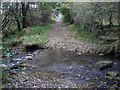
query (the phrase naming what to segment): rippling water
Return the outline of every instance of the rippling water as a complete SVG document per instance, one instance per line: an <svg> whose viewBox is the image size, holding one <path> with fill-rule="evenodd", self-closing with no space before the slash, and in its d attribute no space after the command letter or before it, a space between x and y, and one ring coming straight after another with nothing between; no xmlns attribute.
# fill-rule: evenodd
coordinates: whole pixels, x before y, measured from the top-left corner
<svg viewBox="0 0 120 90"><path fill-rule="evenodd" d="M36 68L31 70L31 72L34 76L37 75L35 72L43 72L49 74L46 76L50 78L47 80L51 80L53 77L52 73L53 74L54 72L54 78L58 78L66 80L70 80L72 82L76 83L78 86L83 84L84 85L93 85L90 87L96 87L102 82L100 81L105 82L106 80L104 78L105 72L108 71L115 71L120 73L120 63L118 59L113 57L103 57L96 55L85 54L83 55L78 55L74 52L67 51L58 49L52 50L54 49L48 49L50 50L43 51L38 53L33 59L34 60L28 60L27 63L30 64L35 65L38 67ZM102 72L96 69L96 62L100 61L102 60L110 60L114 61L114 63L113 67L103 71ZM24 56L23 57L24 59Z"/></svg>

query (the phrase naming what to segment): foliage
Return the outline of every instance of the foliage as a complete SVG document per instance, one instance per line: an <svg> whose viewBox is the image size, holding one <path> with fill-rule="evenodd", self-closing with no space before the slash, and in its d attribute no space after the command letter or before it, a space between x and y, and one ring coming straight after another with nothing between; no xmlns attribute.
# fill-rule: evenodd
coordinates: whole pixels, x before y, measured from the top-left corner
<svg viewBox="0 0 120 90"><path fill-rule="evenodd" d="M47 10L49 12L53 12L53 10L54 10L56 6L56 2L51 2L53 3L49 2L46 2L48 3L40 2L42 3L38 3L40 8L43 10Z"/></svg>
<svg viewBox="0 0 120 90"><path fill-rule="evenodd" d="M73 25L68 25L67 28L69 29L74 33L75 37L76 38L83 41L93 43L100 43L102 41L100 39L96 38L96 35L90 32L83 30L85 29L80 29L80 27Z"/></svg>
<svg viewBox="0 0 120 90"><path fill-rule="evenodd" d="M10 37L8 38L4 38L4 41L8 42L10 45L15 42L17 45L17 42L21 42L23 44L41 44L39 45L43 44L42 45L46 43L48 41L48 37L47 32L51 27L50 25L46 24L47 25L35 26L26 28L22 31L19 32L18 30L13 36L12 34L8 36Z"/></svg>
<svg viewBox="0 0 120 90"><path fill-rule="evenodd" d="M58 16L54 15L56 16L52 16L51 19L52 21L56 21L56 17Z"/></svg>
<svg viewBox="0 0 120 90"><path fill-rule="evenodd" d="M4 17L2 21L2 31L7 25L7 24L9 21L6 23L6 20L15 20L17 24L18 29L20 32L21 28L20 19L21 19L24 17L20 15L20 10L18 10L18 3L14 3L6 2L4 3L3 4L3 10L4 14L3 12Z"/></svg>
<svg viewBox="0 0 120 90"><path fill-rule="evenodd" d="M1 47L0 45L0 54L1 56L0 57L2 58L2 62L1 65L4 64L4 65L9 66L13 61L14 63L13 58L14 60L14 55L11 53L12 49L7 48L6 44L8 43L2 42L1 44L0 42ZM12 76L10 72L12 71L8 68L2 68L2 65L0 68L2 71L2 72L0 72L1 73L2 73L2 83L9 83L7 82L11 83L10 79ZM7 61L7 58L11 59L9 60L11 61Z"/></svg>
<svg viewBox="0 0 120 90"><path fill-rule="evenodd" d="M61 6L61 10L63 14L64 16L65 14L65 21L67 18L67 24L68 22L71 23L70 19L71 20L74 20L71 22L74 22L74 24L80 26L81 28L81 26L86 30L89 32L92 32L96 34L97 37L101 29L101 26L106 25L104 24L110 25L114 24L115 26L116 24L117 17L116 19L117 11L117 3L112 3L108 2L110 3L104 2L105 3L100 2L90 3L86 2L88 3L84 2L80 3L73 2L75 3L64 3L65 5L64 4L62 8Z"/></svg>
<svg viewBox="0 0 120 90"><path fill-rule="evenodd" d="M72 18L70 13L69 4L67 3L64 4L63 2L63 4L60 8L61 13L64 15L64 21L67 23L71 22Z"/></svg>

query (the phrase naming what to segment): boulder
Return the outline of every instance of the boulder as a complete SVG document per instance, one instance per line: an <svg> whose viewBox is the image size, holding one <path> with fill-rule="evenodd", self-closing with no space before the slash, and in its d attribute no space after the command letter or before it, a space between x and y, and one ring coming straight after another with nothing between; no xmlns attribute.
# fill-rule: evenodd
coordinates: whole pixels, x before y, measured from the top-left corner
<svg viewBox="0 0 120 90"><path fill-rule="evenodd" d="M112 67L113 66L113 62L111 61L100 61L96 63L97 68L101 71Z"/></svg>

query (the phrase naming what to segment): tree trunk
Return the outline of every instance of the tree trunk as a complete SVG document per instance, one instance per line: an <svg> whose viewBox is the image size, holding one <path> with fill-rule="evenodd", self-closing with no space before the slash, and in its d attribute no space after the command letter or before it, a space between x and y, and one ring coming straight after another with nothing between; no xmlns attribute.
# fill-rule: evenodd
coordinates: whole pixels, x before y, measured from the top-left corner
<svg viewBox="0 0 120 90"><path fill-rule="evenodd" d="M111 12L109 20L109 26L112 26L113 25L112 20L112 12Z"/></svg>
<svg viewBox="0 0 120 90"><path fill-rule="evenodd" d="M26 3L22 2L22 17L23 15L22 23L23 29L26 28L26 15L25 8L25 4Z"/></svg>
<svg viewBox="0 0 120 90"><path fill-rule="evenodd" d="M71 18L70 23L71 24L75 23L74 22L73 18Z"/></svg>
<svg viewBox="0 0 120 90"><path fill-rule="evenodd" d="M22 4L22 17L23 15L22 23L23 29L27 27L26 22L27 11L29 7L29 2L26 7L25 2L20 3Z"/></svg>
<svg viewBox="0 0 120 90"><path fill-rule="evenodd" d="M21 25L19 19L18 20L15 16L15 19L17 23L18 32L19 31L21 31ZM17 2L16 4L16 9L17 13L19 13L18 4Z"/></svg>
<svg viewBox="0 0 120 90"><path fill-rule="evenodd" d="M17 23L17 27L19 31L21 31L21 27L19 26L21 26L19 20L17 19L15 19Z"/></svg>
<svg viewBox="0 0 120 90"><path fill-rule="evenodd" d="M99 14L98 17L98 18L100 22L100 26L102 26L103 25L102 18L101 19Z"/></svg>

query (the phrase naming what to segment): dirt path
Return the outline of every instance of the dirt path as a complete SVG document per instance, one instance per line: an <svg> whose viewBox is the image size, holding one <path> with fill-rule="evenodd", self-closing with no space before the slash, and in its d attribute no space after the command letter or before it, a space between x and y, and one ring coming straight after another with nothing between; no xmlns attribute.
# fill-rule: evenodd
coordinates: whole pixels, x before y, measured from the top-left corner
<svg viewBox="0 0 120 90"><path fill-rule="evenodd" d="M50 30L48 34L49 34L49 41L46 45L47 47L55 49L55 48L59 48L65 50L71 51L75 51L79 54L89 52L87 51L91 52L95 47L95 44L87 43L84 42L76 39L74 38L74 34L71 33L70 30L67 29L65 25L66 24L53 24L53 26L52 30Z"/></svg>

